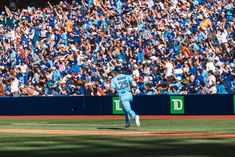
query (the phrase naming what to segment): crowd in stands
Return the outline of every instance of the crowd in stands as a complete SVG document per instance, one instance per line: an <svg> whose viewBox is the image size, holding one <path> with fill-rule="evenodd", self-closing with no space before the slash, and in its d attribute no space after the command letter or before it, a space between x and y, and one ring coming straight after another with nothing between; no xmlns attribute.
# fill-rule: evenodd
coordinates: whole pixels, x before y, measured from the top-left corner
<svg viewBox="0 0 235 157"><path fill-rule="evenodd" d="M114 73L115 66L122 66L123 73L132 75L136 83L132 90L134 95L180 94L235 94L235 27L234 23L235 5L235 0L75 0L70 3L62 1L57 5L48 4L46 8L38 8L31 6L21 10L11 6L5 8L0 15L0 96L59 96L66 95L70 96L95 95L100 96L113 95L109 87Z"/></svg>

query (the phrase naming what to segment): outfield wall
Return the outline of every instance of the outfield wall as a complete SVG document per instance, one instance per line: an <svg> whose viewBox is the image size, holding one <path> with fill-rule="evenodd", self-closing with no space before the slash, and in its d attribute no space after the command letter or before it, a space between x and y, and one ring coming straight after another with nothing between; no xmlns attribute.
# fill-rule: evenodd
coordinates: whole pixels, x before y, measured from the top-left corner
<svg viewBox="0 0 235 157"><path fill-rule="evenodd" d="M60 97L0 97L0 115L101 115L122 114L122 110L120 108L120 102L118 97L104 96L106 97L93 96L89 96L67 97L62 96ZM194 95L180 96L158 95L154 96L135 96L132 103L132 107L136 112L137 114L146 115L179 115L177 114L184 115L233 115L235 112L235 95Z"/></svg>

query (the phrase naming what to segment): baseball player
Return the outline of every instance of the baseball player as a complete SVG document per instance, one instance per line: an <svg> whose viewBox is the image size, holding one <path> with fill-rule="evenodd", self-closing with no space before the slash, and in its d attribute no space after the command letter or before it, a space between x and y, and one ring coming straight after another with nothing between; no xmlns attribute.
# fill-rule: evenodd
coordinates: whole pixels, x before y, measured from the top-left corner
<svg viewBox="0 0 235 157"><path fill-rule="evenodd" d="M125 127L128 128L130 125L130 115L135 121L137 126L139 127L140 125L140 117L137 115L135 113L131 108L130 103L133 99L132 93L130 92L131 88L131 84L134 85L134 82L132 77L128 75L124 74L120 74L122 73L122 70L120 66L116 66L115 68L116 76L113 77L111 81L111 89L116 91L120 99L122 104L122 108L124 112L126 123Z"/></svg>

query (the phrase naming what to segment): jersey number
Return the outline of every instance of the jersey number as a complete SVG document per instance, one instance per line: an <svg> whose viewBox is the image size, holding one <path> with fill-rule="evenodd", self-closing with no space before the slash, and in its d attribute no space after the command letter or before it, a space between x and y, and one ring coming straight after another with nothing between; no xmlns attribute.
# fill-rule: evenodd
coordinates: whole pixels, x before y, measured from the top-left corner
<svg viewBox="0 0 235 157"><path fill-rule="evenodd" d="M119 88L120 90L123 89L128 88L128 81L126 80L122 80L124 81L119 81L118 84L119 84Z"/></svg>

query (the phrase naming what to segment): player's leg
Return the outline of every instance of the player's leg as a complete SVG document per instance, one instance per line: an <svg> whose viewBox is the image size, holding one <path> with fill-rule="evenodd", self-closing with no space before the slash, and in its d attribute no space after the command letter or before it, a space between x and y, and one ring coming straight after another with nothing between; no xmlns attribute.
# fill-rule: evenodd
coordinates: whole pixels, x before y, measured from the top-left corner
<svg viewBox="0 0 235 157"><path fill-rule="evenodd" d="M128 114L132 116L135 121L137 126L139 127L140 125L140 117L137 115L135 113L131 108L130 103L129 101L124 101L122 102L123 104L123 108Z"/></svg>
<svg viewBox="0 0 235 157"><path fill-rule="evenodd" d="M128 101L122 101L123 107L123 108L125 111L127 113L133 117L135 120L136 116L135 112L131 109L130 102Z"/></svg>
<svg viewBox="0 0 235 157"><path fill-rule="evenodd" d="M130 102L132 101L133 97L131 94L127 94L123 95L120 97L122 104L123 109L130 115L135 119L136 115L134 111L131 109Z"/></svg>
<svg viewBox="0 0 235 157"><path fill-rule="evenodd" d="M135 114L135 113L131 108L130 102L134 99L133 98L132 94L127 94L123 96L122 95L121 99L123 107L124 110L130 115L131 115L136 122L136 125L139 126L140 126L139 116Z"/></svg>
<svg viewBox="0 0 235 157"><path fill-rule="evenodd" d="M125 126L126 128L130 127L130 117L128 112L122 107L123 109L124 114L125 118L126 125Z"/></svg>

